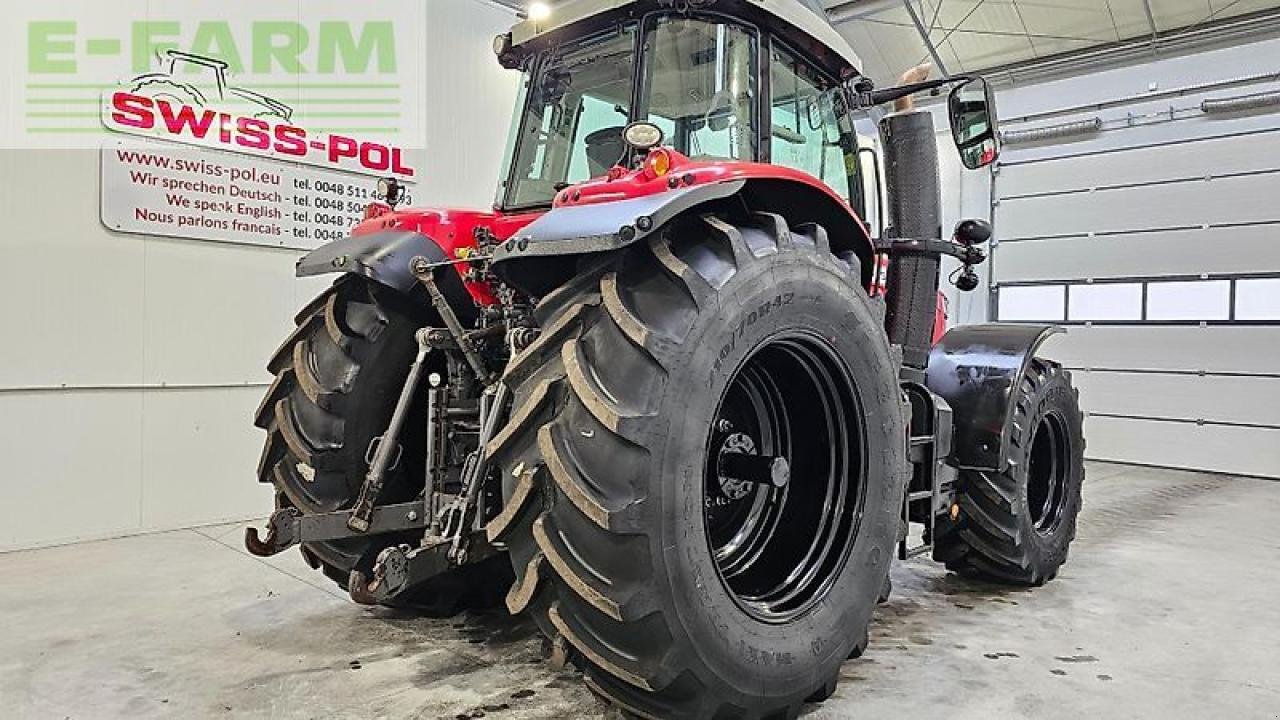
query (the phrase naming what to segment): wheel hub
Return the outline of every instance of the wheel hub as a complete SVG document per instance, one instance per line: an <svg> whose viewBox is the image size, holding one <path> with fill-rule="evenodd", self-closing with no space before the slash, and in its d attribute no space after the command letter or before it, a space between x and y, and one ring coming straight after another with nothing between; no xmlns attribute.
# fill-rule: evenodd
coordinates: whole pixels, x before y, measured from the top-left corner
<svg viewBox="0 0 1280 720"><path fill-rule="evenodd" d="M741 609L765 622L784 622L803 613L821 601L839 573L856 536L858 514L863 499L864 434L854 382L843 361L826 340L802 331L777 335L757 347L733 375L719 403L708 442L704 475L704 516L707 538L722 582Z"/></svg>
<svg viewBox="0 0 1280 720"><path fill-rule="evenodd" d="M1039 422L1033 435L1028 466L1028 503L1036 531L1043 535L1051 535L1060 524L1066 504L1067 479L1069 474L1068 439L1065 420L1057 414L1051 413L1045 415Z"/></svg>
<svg viewBox="0 0 1280 720"><path fill-rule="evenodd" d="M754 440L749 436L743 433L732 433L726 437L719 450L717 464L719 497L715 498L713 502L723 505L746 498L756 488L756 484L744 479L728 475L725 466L725 459L733 454L756 455L756 445Z"/></svg>

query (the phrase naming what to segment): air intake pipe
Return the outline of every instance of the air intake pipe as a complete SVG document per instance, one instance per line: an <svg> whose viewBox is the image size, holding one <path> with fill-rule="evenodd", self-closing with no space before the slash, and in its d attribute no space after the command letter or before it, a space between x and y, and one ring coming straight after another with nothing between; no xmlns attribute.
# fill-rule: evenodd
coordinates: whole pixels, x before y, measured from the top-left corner
<svg viewBox="0 0 1280 720"><path fill-rule="evenodd" d="M887 278L886 329L890 343L901 346L903 354L903 379L922 380L931 347L940 277L940 258L936 249L913 248L913 241L935 243L941 239L940 195L937 150L933 117L927 110L890 114L881 120L880 129L883 143L888 204L886 238L891 244Z"/></svg>

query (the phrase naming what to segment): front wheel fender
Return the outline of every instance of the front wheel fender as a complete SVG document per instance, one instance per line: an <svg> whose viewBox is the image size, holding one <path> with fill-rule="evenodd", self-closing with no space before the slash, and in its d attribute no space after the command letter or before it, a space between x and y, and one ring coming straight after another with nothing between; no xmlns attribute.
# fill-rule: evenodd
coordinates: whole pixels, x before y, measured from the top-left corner
<svg viewBox="0 0 1280 720"><path fill-rule="evenodd" d="M959 467L1003 472L1008 459L1009 420L1013 414L1016 387L1041 344L1051 336L1065 331L1057 326L992 323L956 327L947 332L931 351L926 372L926 386L949 403L953 411L954 430L952 460Z"/></svg>

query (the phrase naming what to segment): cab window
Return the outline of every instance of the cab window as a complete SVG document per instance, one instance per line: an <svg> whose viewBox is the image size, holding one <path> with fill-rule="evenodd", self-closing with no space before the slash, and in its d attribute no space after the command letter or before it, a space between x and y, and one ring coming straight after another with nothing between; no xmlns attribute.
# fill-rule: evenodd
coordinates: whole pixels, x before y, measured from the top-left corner
<svg viewBox="0 0 1280 720"><path fill-rule="evenodd" d="M770 116L771 162L803 171L819 179L848 201L853 198L857 173L856 142L847 112L838 112L844 103L838 103L833 84L806 63L784 49L776 47L772 52L770 71L771 89Z"/></svg>
<svg viewBox="0 0 1280 720"><path fill-rule="evenodd" d="M646 68L642 87L643 117L659 126L667 134L664 143L695 159L752 160L758 158L755 120L757 40L753 31L734 25L695 17L673 15L659 18L646 35L644 48Z"/></svg>
<svg viewBox="0 0 1280 720"><path fill-rule="evenodd" d="M635 26L626 27L549 53L539 64L529 83L526 109L520 125L506 196L506 207L528 207L550 204L558 190L572 183L603 175L623 157L626 148L621 134L628 120L631 97Z"/></svg>

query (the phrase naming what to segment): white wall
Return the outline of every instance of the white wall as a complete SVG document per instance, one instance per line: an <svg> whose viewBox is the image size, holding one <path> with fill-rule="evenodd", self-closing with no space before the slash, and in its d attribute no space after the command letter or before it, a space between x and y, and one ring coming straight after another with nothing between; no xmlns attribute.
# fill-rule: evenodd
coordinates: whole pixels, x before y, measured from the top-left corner
<svg viewBox="0 0 1280 720"><path fill-rule="evenodd" d="M291 328L294 311L329 282L329 278L298 280L292 276L297 251L114 233L99 222L99 151L87 148L62 150L0 149L0 215L7 225L0 237L0 485L0 550L261 516L271 509L271 493L254 478L263 433L252 426L252 415L269 381L264 363ZM515 91L515 77L498 69L491 53L492 37L512 24L512 14L482 0L430 0L421 40L426 62L418 77L426 87L419 109L426 119L424 178L414 193L418 204L487 207L491 202Z"/></svg>
<svg viewBox="0 0 1280 720"><path fill-rule="evenodd" d="M424 73L424 115L426 120L428 155L441 172L433 172L418 190L418 204L484 208L492 204L497 187L498 171L508 138L519 75L497 65L492 49L494 36L509 29L515 19L511 13L483 0L431 0L427 6L427 42L428 68L446 68L444 72Z"/></svg>
<svg viewBox="0 0 1280 720"><path fill-rule="evenodd" d="M948 121L943 112L935 111L940 180L942 191L942 233L947 237L961 220L975 218L990 219L991 170L967 170L962 165L951 135ZM974 291L960 292L949 280L950 275L961 265L954 258L943 258L941 288L948 302L948 325L982 323L988 321L987 283L987 267L985 263L975 268L981 281Z"/></svg>
<svg viewBox="0 0 1280 720"><path fill-rule="evenodd" d="M1005 241L996 248L994 272L1004 317L1036 317L1020 299L1061 290L1061 314L1050 305L1042 317L1070 317L1066 334L1053 339L1046 352L1076 372L1090 458L1280 478L1280 385L1271 360L1280 338L1275 324L1249 325L1231 314L1242 294L1232 290L1260 280L1230 280L1237 273L1268 277L1280 272L1280 213L1274 199L1280 192L1280 114L1275 106L1252 111L1204 113L1202 101L1280 92L1280 40L1269 39L1005 91L1001 98L1008 131L1089 119L1101 121L1101 131L1007 147L996 180L996 234ZM1203 318L1210 322L1168 326L1155 322L1172 302L1190 319ZM1217 317L1206 289L1222 288L1222 315ZM1203 281L1171 284L1159 280L1198 277ZM1271 324L1274 315L1263 311L1253 320ZM1119 323L1086 322L1110 317Z"/></svg>
<svg viewBox="0 0 1280 720"><path fill-rule="evenodd" d="M1273 82L1280 67L1280 37L1239 43L1228 47L1179 56L1165 57L1081 76L1021 86L1006 87L998 90L1000 113L1006 129L1019 129L1069 121L1072 117L1100 115L1112 117L1115 109L1088 107L1093 104L1127 98L1134 101L1119 108L1122 116L1127 112L1138 114L1185 104L1186 88L1258 76L1267 76ZM1269 89L1255 84L1241 89L1220 91L1219 95L1241 94ZM1029 116L1074 107L1076 112L1041 118ZM1274 125L1276 114L1264 113L1256 118L1261 125Z"/></svg>
<svg viewBox="0 0 1280 720"><path fill-rule="evenodd" d="M1098 115L1112 121L1129 113L1138 116L1187 105L1200 99L1195 92L1179 93L1180 89L1258 75L1270 75L1269 81L1245 83L1209 93L1212 98L1280 89L1276 74L1280 57L1280 37L1187 54L1171 56L1057 80L1014 86L997 86L996 96L1003 130L1040 127ZM940 105L935 106L943 200L943 232L948 232L959 219L971 217L991 218L991 174L987 171L964 171L946 129L946 119ZM950 324L988 321L989 275L986 264L977 268L982 282L976 291L960 294L944 277L955 265L954 261L944 260L943 290L950 302ZM1172 123L1166 128L1170 139L1211 133L1216 118L1201 116L1189 122ZM1267 128L1280 124L1280 114L1270 112L1235 121L1237 127ZM1020 146L1006 148L1005 159L1024 160L1036 156L1037 149ZM1101 109L1093 105L1120 98L1130 98L1134 101L1121 106ZM1105 142L1124 143L1123 134L1112 134ZM1099 142L1092 142L1088 150L1100 149ZM1075 108L1067 113L1053 113L1062 108ZM1000 227L996 224L995 237L1000 238ZM1061 152L1060 146L1047 151Z"/></svg>

